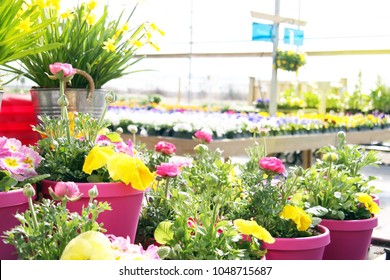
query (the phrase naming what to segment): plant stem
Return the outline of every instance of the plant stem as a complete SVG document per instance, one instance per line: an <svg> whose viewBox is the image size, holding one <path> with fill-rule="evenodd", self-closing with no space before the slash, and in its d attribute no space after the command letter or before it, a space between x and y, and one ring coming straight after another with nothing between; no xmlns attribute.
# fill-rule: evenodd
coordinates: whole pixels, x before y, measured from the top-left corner
<svg viewBox="0 0 390 280"><path fill-rule="evenodd" d="M34 228L38 229L38 224L36 215L34 206L32 201L32 197L28 197L28 199L29 207L30 207L33 219L33 224Z"/></svg>
<svg viewBox="0 0 390 280"><path fill-rule="evenodd" d="M67 140L69 144L71 143L70 134L70 125L68 115L67 104L68 102L66 101L65 103L66 98L65 91L65 86L66 82L62 79L60 79L60 99L63 99L61 103L61 115L63 120L66 120L66 124L65 125Z"/></svg>

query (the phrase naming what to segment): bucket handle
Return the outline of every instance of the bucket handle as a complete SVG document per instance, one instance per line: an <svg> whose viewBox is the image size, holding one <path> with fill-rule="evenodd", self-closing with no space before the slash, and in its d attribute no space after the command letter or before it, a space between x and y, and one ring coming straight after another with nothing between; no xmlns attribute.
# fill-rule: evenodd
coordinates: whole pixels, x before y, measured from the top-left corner
<svg viewBox="0 0 390 280"><path fill-rule="evenodd" d="M92 98L94 93L95 87L95 85L92 77L86 72L82 70L78 69L76 69L76 74L82 75L84 77L88 80L89 84L89 92L87 96L87 101L90 101ZM66 88L66 83L65 86Z"/></svg>

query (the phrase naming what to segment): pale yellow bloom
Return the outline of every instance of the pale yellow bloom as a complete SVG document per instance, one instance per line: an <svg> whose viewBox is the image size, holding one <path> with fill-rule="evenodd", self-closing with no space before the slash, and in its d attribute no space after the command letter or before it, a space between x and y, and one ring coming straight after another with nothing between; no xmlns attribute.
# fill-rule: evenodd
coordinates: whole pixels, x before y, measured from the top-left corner
<svg viewBox="0 0 390 280"><path fill-rule="evenodd" d="M48 6L45 0L36 0L34 4L38 5L42 8L44 8L48 7Z"/></svg>
<svg viewBox="0 0 390 280"><path fill-rule="evenodd" d="M143 43L141 41L137 40L131 40L130 43L135 46L139 48L142 47Z"/></svg>
<svg viewBox="0 0 390 280"><path fill-rule="evenodd" d="M50 7L54 7L56 10L60 10L60 1L62 0L47 0L46 2L46 6Z"/></svg>
<svg viewBox="0 0 390 280"><path fill-rule="evenodd" d="M111 243L107 236L100 232L92 231L88 231L83 233L82 233L70 241L66 246L61 256L60 260L115 260L115 253L111 246Z"/></svg>
<svg viewBox="0 0 390 280"><path fill-rule="evenodd" d="M92 10L95 9L95 8L97 4L98 3L94 0L91 0L87 5L88 9Z"/></svg>
<svg viewBox="0 0 390 280"><path fill-rule="evenodd" d="M115 52L116 48L115 44L115 40L111 38L112 39L109 39L102 44L104 44L103 49L104 49L108 52Z"/></svg>
<svg viewBox="0 0 390 280"><path fill-rule="evenodd" d="M32 22L30 22L30 18L26 18L26 19L20 21L17 28L22 32L30 32L31 30L31 28Z"/></svg>
<svg viewBox="0 0 390 280"><path fill-rule="evenodd" d="M310 216L301 208L296 206L288 205L286 205L280 214L280 218L281 217L285 219L294 221L299 231L306 231L310 226L312 221Z"/></svg>
<svg viewBox="0 0 390 280"><path fill-rule="evenodd" d="M245 220L241 219L238 219L233 222L239 232L246 235L252 235L258 239L270 244L274 243L276 241L275 240L267 230L261 226L257 224L257 222L252 220L252 221Z"/></svg>
<svg viewBox="0 0 390 280"><path fill-rule="evenodd" d="M72 10L68 9L66 11L60 14L60 17L63 19L73 20L74 18L74 12Z"/></svg>
<svg viewBox="0 0 390 280"><path fill-rule="evenodd" d="M84 15L83 20L85 20L86 21L88 25L93 26L96 21L96 15L89 13L91 14Z"/></svg>

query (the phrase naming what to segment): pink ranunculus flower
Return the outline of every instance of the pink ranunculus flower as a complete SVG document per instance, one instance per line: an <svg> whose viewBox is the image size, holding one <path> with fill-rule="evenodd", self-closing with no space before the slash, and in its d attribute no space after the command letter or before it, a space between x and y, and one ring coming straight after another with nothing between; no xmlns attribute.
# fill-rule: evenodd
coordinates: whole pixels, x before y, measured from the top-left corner
<svg viewBox="0 0 390 280"><path fill-rule="evenodd" d="M58 72L63 71L64 77L66 77L74 75L76 73L76 69L71 66L73 65L70 64L57 62L49 65L49 68L52 74L56 75Z"/></svg>
<svg viewBox="0 0 390 280"><path fill-rule="evenodd" d="M72 182L59 182L55 184L54 191L50 192L55 195L57 199L62 199L65 197L71 200L74 199L78 198L81 195L78 187L76 183ZM50 190L52 189L50 188L49 188Z"/></svg>
<svg viewBox="0 0 390 280"><path fill-rule="evenodd" d="M259 160L259 166L266 171L269 171L281 174L285 172L285 167L282 161L279 159L275 157L265 157Z"/></svg>
<svg viewBox="0 0 390 280"><path fill-rule="evenodd" d="M213 141L212 136L210 133L200 130L199 130L195 132L194 135L196 138L202 141L209 143Z"/></svg>
<svg viewBox="0 0 390 280"><path fill-rule="evenodd" d="M162 177L175 177L180 174L181 170L179 165L175 163L163 163L157 166L156 174Z"/></svg>
<svg viewBox="0 0 390 280"><path fill-rule="evenodd" d="M176 151L176 146L173 144L169 142L163 141L159 141L155 146L155 150L158 152L162 153L166 155L171 155L175 153Z"/></svg>

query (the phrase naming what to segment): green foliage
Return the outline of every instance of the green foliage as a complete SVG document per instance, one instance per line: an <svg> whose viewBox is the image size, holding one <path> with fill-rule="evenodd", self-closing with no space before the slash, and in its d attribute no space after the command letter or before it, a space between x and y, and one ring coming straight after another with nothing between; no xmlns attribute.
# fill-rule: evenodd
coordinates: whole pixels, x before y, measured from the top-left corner
<svg viewBox="0 0 390 280"><path fill-rule="evenodd" d="M370 95L371 97L373 109L385 113L390 113L390 87L385 86L382 81L380 77L378 77L378 79L376 87L374 90L372 90Z"/></svg>
<svg viewBox="0 0 390 280"><path fill-rule="evenodd" d="M233 206L232 202L238 197L240 190L235 179L234 170L235 165L231 162L221 160L221 151L211 151L204 145L200 144L196 147L191 165L183 167L181 174L175 178L170 178L168 183L164 178L164 184L158 185L156 190L151 190L147 197L147 205L142 215L150 220L150 229L154 228L154 239L168 251L166 259L204 260L247 259L259 259L264 253L258 241L254 239L253 243L242 241L242 237L231 221L225 218ZM145 218L140 217L140 223L145 222ZM156 207L148 208L151 202ZM167 192L164 188L168 187Z"/></svg>
<svg viewBox="0 0 390 280"><path fill-rule="evenodd" d="M27 56L36 54L45 51L51 50L60 46L60 44L55 42L49 42L45 44L38 41L38 38L44 35L46 28L54 21L50 19L39 21L39 9L38 5L30 5L26 10L21 10L26 0L1 0L0 5L0 65L21 59ZM20 30L21 21L29 20L32 24L29 28Z"/></svg>
<svg viewBox="0 0 390 280"><path fill-rule="evenodd" d="M89 203L87 207L83 208L81 215L76 212L69 212L66 207L66 204L43 198L41 203L37 203L31 208L22 213L18 213L15 217L19 220L20 224L8 231L4 232L4 242L14 246L19 259L26 260L59 260L65 247L70 241L81 233L91 230L104 232L102 225L95 222L99 214L106 210L110 210L110 206L105 202L104 203L95 201ZM34 214L38 223L34 224Z"/></svg>
<svg viewBox="0 0 390 280"><path fill-rule="evenodd" d="M362 147L355 145L347 145L345 139L345 133L341 132L338 135L338 143L337 147L333 146L325 147L319 150L319 153L324 154L323 159L318 159L317 162L308 169L304 171L298 182L299 190L298 199L302 195L302 202L307 208L314 207L321 207L323 208L320 214L321 218L342 220L365 219L372 217L370 211L364 207L358 202L357 197L358 193L363 193L372 194L376 192L375 187L369 184L376 177L370 176L367 178L360 173L361 169L367 166L375 166L378 162L375 151L366 152Z"/></svg>
<svg viewBox="0 0 390 280"><path fill-rule="evenodd" d="M101 122L88 114L76 113L75 117L69 121L61 118L51 117L44 115L39 117L40 122L33 129L37 131L47 138L38 141L38 147L40 154L44 159L36 170L40 174L50 174L50 180L57 181L89 182L87 181L89 175L81 171L86 157L94 145L98 131L108 126L108 122ZM66 138L66 126L70 126L70 121L73 128L73 135L83 136L82 140L72 136L69 142Z"/></svg>
<svg viewBox="0 0 390 280"><path fill-rule="evenodd" d="M307 108L318 108L319 106L319 98L318 94L308 91L310 92L306 92L303 94L305 103Z"/></svg>
<svg viewBox="0 0 390 280"><path fill-rule="evenodd" d="M109 81L131 73L130 68L143 58L135 58L136 51L141 47L148 44L155 46L147 36L156 31L162 33L155 25L145 23L132 27L128 26L137 6L126 15L124 11L112 21L107 10L107 5L104 6L103 13L96 16L94 7L83 3L74 8L71 14L64 18L59 15L58 7L52 6L41 8L37 11L37 19L44 21L52 21L51 25L47 26L45 31L34 37L34 41L44 46L52 44L60 44L59 48L44 51L38 54L30 54L26 57L21 59L22 69L9 67L9 70L15 73L24 75L41 87L58 88L58 82L47 79L44 73L50 73L49 64L59 62L72 64L74 68L82 70L90 74L94 81L96 88L100 88ZM86 88L89 84L85 77L77 76L72 81L72 88ZM96 17L96 21L92 20Z"/></svg>
<svg viewBox="0 0 390 280"><path fill-rule="evenodd" d="M275 67L276 67L283 70L296 72L302 66L306 64L306 60L305 55L304 53L294 52L290 50L287 51L277 50L275 61Z"/></svg>

